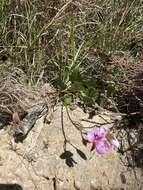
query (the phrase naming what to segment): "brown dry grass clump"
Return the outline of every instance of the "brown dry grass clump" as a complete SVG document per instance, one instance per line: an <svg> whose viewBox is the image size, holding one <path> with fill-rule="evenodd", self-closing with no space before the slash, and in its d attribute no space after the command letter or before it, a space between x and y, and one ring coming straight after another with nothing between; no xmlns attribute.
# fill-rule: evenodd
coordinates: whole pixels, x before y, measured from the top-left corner
<svg viewBox="0 0 143 190"><path fill-rule="evenodd" d="M112 77L114 77L114 82L115 80L117 85L116 87L117 95L116 93L116 98L115 98L118 105L119 110L122 112L130 114L133 113L142 113L143 109L143 62L140 60L137 61L137 60L128 53L129 54L125 53L121 56L113 56L111 68L110 68L112 71Z"/></svg>
<svg viewBox="0 0 143 190"><path fill-rule="evenodd" d="M18 112L21 117L23 118L25 114L28 114L28 112L36 108L40 105L45 105L50 108L51 108L52 104L52 100L54 100L56 91L48 84L46 84L35 87L28 86L26 83L26 77L23 72L19 69L15 68L15 69L16 70L11 73L9 72L5 72L5 76L2 80L1 78L0 89L0 123L2 126L7 124L12 121L12 117L13 113Z"/></svg>

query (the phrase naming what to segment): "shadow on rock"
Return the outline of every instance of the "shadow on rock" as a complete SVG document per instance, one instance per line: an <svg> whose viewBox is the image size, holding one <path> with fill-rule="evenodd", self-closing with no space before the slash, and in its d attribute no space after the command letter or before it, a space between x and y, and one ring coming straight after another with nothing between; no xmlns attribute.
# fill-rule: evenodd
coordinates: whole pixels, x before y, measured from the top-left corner
<svg viewBox="0 0 143 190"><path fill-rule="evenodd" d="M60 155L60 158L64 160L66 161L64 162L68 165L66 166L73 167L74 167L75 163L76 165L77 163L73 158L73 153L70 152L70 151L66 151Z"/></svg>
<svg viewBox="0 0 143 190"><path fill-rule="evenodd" d="M78 154L83 160L87 160L87 158L85 154L79 149L76 148L76 150Z"/></svg>
<svg viewBox="0 0 143 190"><path fill-rule="evenodd" d="M0 190L23 190L23 189L20 185L16 184L0 184Z"/></svg>
<svg viewBox="0 0 143 190"><path fill-rule="evenodd" d="M125 113L127 115L123 118L121 126L119 126L118 136L121 144L120 152L125 156L126 160L127 160L126 165L133 168L137 167L143 170L143 118L143 64L142 62L136 65L135 65L133 69L129 72L129 76L124 84L121 93L118 94L116 101L118 105L118 109L121 113ZM131 71L132 74L130 74Z"/></svg>
<svg viewBox="0 0 143 190"><path fill-rule="evenodd" d="M135 124L133 125L132 126L128 120L128 125L125 125L124 123L123 127L122 125L118 132L118 138L120 142L121 146L119 151L124 157L125 155L126 161L125 165L129 167L135 168L136 167L142 169L143 172L143 135L142 137L143 131L143 123L137 123L131 122Z"/></svg>

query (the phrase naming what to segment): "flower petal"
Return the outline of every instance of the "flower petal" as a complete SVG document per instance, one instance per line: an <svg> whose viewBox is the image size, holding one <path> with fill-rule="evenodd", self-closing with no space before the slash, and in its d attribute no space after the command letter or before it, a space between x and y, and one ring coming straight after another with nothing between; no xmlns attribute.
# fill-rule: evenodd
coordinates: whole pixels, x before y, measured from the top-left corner
<svg viewBox="0 0 143 190"><path fill-rule="evenodd" d="M115 148L119 148L120 146L120 144L118 140L117 139L113 139L111 143Z"/></svg>
<svg viewBox="0 0 143 190"><path fill-rule="evenodd" d="M107 153L112 147L112 143L111 145L105 138L104 140L102 140L96 143L95 146L96 144L96 149L99 154L103 155Z"/></svg>
<svg viewBox="0 0 143 190"><path fill-rule="evenodd" d="M98 128L97 132L96 130L96 135L99 137L104 137L108 134L108 130L104 128Z"/></svg>
<svg viewBox="0 0 143 190"><path fill-rule="evenodd" d="M87 139L88 141L94 143L97 139L97 141L101 139L102 138L103 138L108 134L108 130L104 128L96 128L94 129L87 134Z"/></svg>
<svg viewBox="0 0 143 190"><path fill-rule="evenodd" d="M95 139L94 131L92 131L88 133L87 136L87 140L92 143L94 143Z"/></svg>

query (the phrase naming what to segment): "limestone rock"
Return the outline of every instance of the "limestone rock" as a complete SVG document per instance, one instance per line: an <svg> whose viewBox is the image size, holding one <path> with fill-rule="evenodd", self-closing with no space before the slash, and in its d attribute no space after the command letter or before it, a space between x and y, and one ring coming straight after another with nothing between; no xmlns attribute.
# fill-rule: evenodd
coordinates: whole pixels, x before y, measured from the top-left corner
<svg viewBox="0 0 143 190"><path fill-rule="evenodd" d="M7 131L0 131L0 183L18 184L25 190L32 190L36 189L41 190L92 190L99 189L103 190L118 189L138 190L143 188L142 184L137 180L135 178L133 171L127 171L127 168L120 159L121 155L113 150L104 156L97 155L96 151L90 152L90 144L87 146L83 145L80 131L72 123L77 122L80 124L83 119L87 119L87 115L79 108L73 111L69 111L70 118L69 118L65 108L63 111L59 105L54 113L54 117L50 125L44 124L42 118L38 121L23 143L14 144L11 137L8 135ZM106 119L110 121L112 117L106 115ZM141 180L140 172L138 170L138 178ZM67 142L66 147L64 137L66 137ZM63 118L61 118L62 114L63 112Z"/></svg>

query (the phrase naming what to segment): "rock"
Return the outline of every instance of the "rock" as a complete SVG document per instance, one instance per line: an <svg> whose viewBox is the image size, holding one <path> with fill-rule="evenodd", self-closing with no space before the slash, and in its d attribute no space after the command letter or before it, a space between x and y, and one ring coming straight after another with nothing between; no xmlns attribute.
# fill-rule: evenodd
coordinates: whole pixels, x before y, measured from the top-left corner
<svg viewBox="0 0 143 190"><path fill-rule="evenodd" d="M99 189L103 190L118 189L128 189L132 190L137 189L142 189L143 187L141 183L135 179L133 172L129 172L120 159L121 155L114 151L114 150L103 156L98 155L95 150L90 153L90 143L87 146L83 145L80 131L72 123L77 122L80 124L83 119L88 119L87 115L83 113L81 109L78 108L73 111L69 111L70 120L65 108L63 111L63 119L61 119L61 107L59 106L54 113L54 117L50 125L43 124L43 118L39 119L36 124L25 140L21 143L15 144L12 146L10 139L13 138L8 135L7 131L0 133L0 147L1 145L0 154L0 182L13 184L14 183L21 185L24 190L32 190L36 189L41 190L92 190ZM124 172L126 172L125 178L127 183L123 183L123 179L121 179L121 172L123 177ZM64 136L68 142L65 146L65 141ZM138 175L141 180L140 173L138 170ZM105 118L111 121L111 118Z"/></svg>

